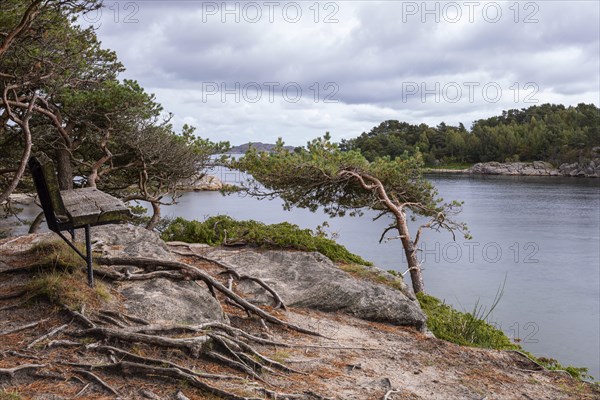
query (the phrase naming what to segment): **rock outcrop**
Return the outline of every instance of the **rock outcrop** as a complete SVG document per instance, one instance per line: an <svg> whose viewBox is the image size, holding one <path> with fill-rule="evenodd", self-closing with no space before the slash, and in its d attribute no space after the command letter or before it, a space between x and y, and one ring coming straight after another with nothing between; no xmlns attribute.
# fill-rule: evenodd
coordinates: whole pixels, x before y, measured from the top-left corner
<svg viewBox="0 0 600 400"><path fill-rule="evenodd" d="M116 288L124 298L123 304L128 313L134 316L159 323L186 324L199 324L212 321L223 322L228 321L219 303L211 294L204 285L198 285L193 282L175 282L162 278L158 278L146 281L120 283ZM160 238L158 234L140 227L131 225L105 225L92 228L93 247L94 251L100 251L105 255L127 257L142 257L170 261L176 259L165 243ZM130 272L135 273L135 267L126 267Z"/></svg>
<svg viewBox="0 0 600 400"><path fill-rule="evenodd" d="M207 322L227 322L227 318L224 314L219 303L206 289L192 282L175 282L162 278L139 282L127 282L119 286L119 292L124 298L123 305L128 314L157 323L165 323L189 325L195 325Z"/></svg>
<svg viewBox="0 0 600 400"><path fill-rule="evenodd" d="M600 159L596 159L585 162L581 162L575 163L570 164L566 163L560 165L559 168L560 173L565 176L580 177L600 177Z"/></svg>
<svg viewBox="0 0 600 400"><path fill-rule="evenodd" d="M186 191L217 191L221 190L224 186L222 182L218 177L210 175L204 175L202 176L193 178L185 182L181 183L178 187L179 190Z"/></svg>
<svg viewBox="0 0 600 400"><path fill-rule="evenodd" d="M277 144L273 144L258 142L252 142L232 147L226 154L244 154L251 148L255 148L259 152L272 152L275 148ZM291 146L285 146L283 147L289 151L293 151L295 147Z"/></svg>
<svg viewBox="0 0 600 400"><path fill-rule="evenodd" d="M174 260L173 256L168 247L160 238L156 232L150 231L141 227L127 224L119 225L105 225L92 227L93 250L101 252L108 255L114 256L143 257L164 260Z"/></svg>
<svg viewBox="0 0 600 400"><path fill-rule="evenodd" d="M471 174L504 175L538 176L557 176L561 175L560 172L549 163L541 161L535 161L531 163L520 162L508 163L491 162L483 163L478 163L466 170L466 173Z"/></svg>
<svg viewBox="0 0 600 400"><path fill-rule="evenodd" d="M582 177L600 177L600 159L595 159L588 161L584 161L570 164L564 163L557 168L553 167L551 163L540 161L535 161L531 163L520 162L506 163L492 162L478 163L463 172L469 174L502 175L525 176L559 176Z"/></svg>
<svg viewBox="0 0 600 400"><path fill-rule="evenodd" d="M408 325L423 328L426 319L417 301L411 299L412 295L368 280L359 280L335 266L328 258L318 253L282 251L259 251L251 249L226 250L222 249L204 249L209 257L225 262L239 273L257 277L271 285L289 306L310 308L315 310L346 313L366 320L391 323L395 325ZM272 298L257 284L251 281L241 281L237 288L258 304L272 305Z"/></svg>

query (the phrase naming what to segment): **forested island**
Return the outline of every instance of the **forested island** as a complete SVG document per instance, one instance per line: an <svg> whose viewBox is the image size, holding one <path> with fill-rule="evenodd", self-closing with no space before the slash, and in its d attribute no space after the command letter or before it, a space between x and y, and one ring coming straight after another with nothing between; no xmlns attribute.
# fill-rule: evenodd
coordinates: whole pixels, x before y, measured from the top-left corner
<svg viewBox="0 0 600 400"><path fill-rule="evenodd" d="M572 163L593 159L592 149L600 145L600 110L595 104L582 104L575 106L566 106L558 104L535 105L525 109L514 109L503 111L501 115L475 121L469 131L462 123L457 126L451 126L442 122L435 127L424 124L412 124L395 120L386 121L353 139L342 140L340 146L342 150L358 149L369 160L385 156L393 158L414 155L417 151L422 153L426 164L430 166L460 164L465 165L483 162L504 162L545 161L557 166L566 163Z"/></svg>

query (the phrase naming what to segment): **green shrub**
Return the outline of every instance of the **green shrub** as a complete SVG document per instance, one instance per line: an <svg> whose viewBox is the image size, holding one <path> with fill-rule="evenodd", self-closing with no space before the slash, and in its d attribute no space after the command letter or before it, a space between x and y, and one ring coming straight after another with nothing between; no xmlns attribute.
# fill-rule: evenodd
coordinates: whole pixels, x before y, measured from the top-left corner
<svg viewBox="0 0 600 400"><path fill-rule="evenodd" d="M301 229L296 225L285 222L271 225L267 225L253 220L237 221L230 217L221 215L209 218L203 222L186 220L182 218L177 218L171 222L161 235L164 241L181 241L191 243L204 243L213 246L224 244L238 244L249 245L271 249L285 249L307 251L316 251L326 256L335 262L341 262L365 265L372 265L357 255L351 253L343 246L330 239L318 235L309 229Z"/></svg>

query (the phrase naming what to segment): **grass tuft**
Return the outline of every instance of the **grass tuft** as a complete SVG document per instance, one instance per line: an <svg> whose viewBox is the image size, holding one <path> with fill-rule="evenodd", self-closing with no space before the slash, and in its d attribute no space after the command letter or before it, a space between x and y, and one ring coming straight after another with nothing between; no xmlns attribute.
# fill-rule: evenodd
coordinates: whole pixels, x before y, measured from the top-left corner
<svg viewBox="0 0 600 400"><path fill-rule="evenodd" d="M87 284L87 277L85 271L85 262L67 245L61 241L53 241L39 243L30 250L37 258L36 264L41 272L36 275L27 285L27 292L30 299L42 297L54 304L63 305L74 310L84 305L94 308L101 304L111 300L110 289L102 282L96 279L95 288L90 288Z"/></svg>
<svg viewBox="0 0 600 400"><path fill-rule="evenodd" d="M15 391L8 391L4 389L0 389L0 400L20 400L24 398L17 392Z"/></svg>
<svg viewBox="0 0 600 400"><path fill-rule="evenodd" d="M34 245L31 249L31 253L35 255L37 259L36 263L41 269L56 268L60 268L66 270L72 270L80 268L85 263L77 253L61 240L54 240L52 241L45 241ZM76 244L81 252L85 252L81 245Z"/></svg>
<svg viewBox="0 0 600 400"><path fill-rule="evenodd" d="M356 264L341 264L338 268L358 278L369 280L373 282L382 284L398 290L403 291L405 287L402 277L396 274L385 275L379 270L370 268L367 266Z"/></svg>
<svg viewBox="0 0 600 400"><path fill-rule="evenodd" d="M442 302L438 299L424 293L418 293L417 297L422 308L428 318L427 325L437 338L449 341L460 345L476 347L489 348L501 350L516 350L520 347L515 344L500 330L490 324L475 311L471 313L461 312Z"/></svg>

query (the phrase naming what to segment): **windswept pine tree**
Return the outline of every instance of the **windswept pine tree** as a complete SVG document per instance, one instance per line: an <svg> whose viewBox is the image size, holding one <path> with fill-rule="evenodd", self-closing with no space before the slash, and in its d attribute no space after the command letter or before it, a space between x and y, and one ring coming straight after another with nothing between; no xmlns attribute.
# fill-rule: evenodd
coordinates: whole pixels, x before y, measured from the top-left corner
<svg viewBox="0 0 600 400"><path fill-rule="evenodd" d="M330 137L327 133L324 138L318 138L309 142L306 149L300 148L293 152L286 150L280 138L274 152L268 153L250 149L242 159L232 162L232 167L251 174L253 178L244 188L246 192L259 198L272 198L279 195L284 201L284 208L289 210L294 207L305 208L315 212L320 206L332 217L344 215L348 212L357 215L367 208L380 212L376 218L388 218L390 223L379 239L383 241L387 232L396 231L403 248L415 294L424 291L424 284L417 252L423 229L448 230L454 236L456 231L469 237L467 226L453 219L461 211L461 203L455 202L445 203L437 197L437 190L421 175L422 161L420 154L405 158L379 157L369 162L359 151L342 151L330 141ZM408 227L408 219L415 216L427 217L427 221L412 235Z"/></svg>

